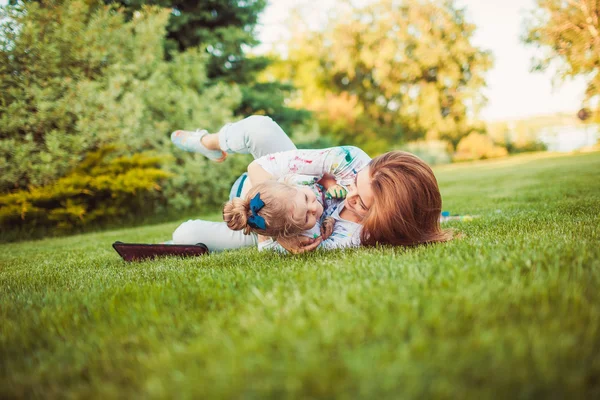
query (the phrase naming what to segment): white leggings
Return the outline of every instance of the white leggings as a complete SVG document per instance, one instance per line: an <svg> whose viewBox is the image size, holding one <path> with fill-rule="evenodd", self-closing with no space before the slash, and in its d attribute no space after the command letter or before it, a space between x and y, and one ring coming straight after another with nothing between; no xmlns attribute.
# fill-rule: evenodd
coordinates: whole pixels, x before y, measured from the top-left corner
<svg viewBox="0 0 600 400"><path fill-rule="evenodd" d="M255 115L234 123L227 124L218 131L220 149L230 154L251 154L255 159L272 153L297 149L296 147L280 126L269 117ZM257 245L257 238L256 234L244 235L242 231L234 231L228 228L225 222L215 222L200 220L189 220L180 225L173 233L173 244L189 244L204 243L210 251L219 251Z"/></svg>

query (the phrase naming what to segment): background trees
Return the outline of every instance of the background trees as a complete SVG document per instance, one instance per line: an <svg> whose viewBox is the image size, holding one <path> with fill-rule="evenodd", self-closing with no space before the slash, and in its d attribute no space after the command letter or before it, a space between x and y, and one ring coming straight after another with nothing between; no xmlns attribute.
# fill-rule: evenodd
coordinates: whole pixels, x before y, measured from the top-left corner
<svg viewBox="0 0 600 400"><path fill-rule="evenodd" d="M256 37L256 27L259 16L266 6L266 0L129 0L104 0L110 4L118 4L124 7L124 11L130 16L145 6L152 5L171 10L167 25L165 47L168 57L191 48L202 46L208 55L206 66L207 77L212 84L235 84L242 94L241 101L235 109L234 114L241 117L256 114L270 115L291 135L297 126L305 122L310 115L306 110L287 107L284 100L294 91L293 86L273 80L269 81L259 78L262 71L273 62L268 56L248 55L249 51L259 43Z"/></svg>
<svg viewBox="0 0 600 400"><path fill-rule="evenodd" d="M537 70L543 70L552 65L557 67L556 78L563 80L580 76L584 76L588 82L583 106L591 106L594 110L594 117L596 121L600 120L600 115L598 111L598 101L600 97L600 74L598 74L600 67L600 6L596 0L538 0L536 9L531 12L526 24L526 32L523 38L524 42L539 48L539 54L533 67Z"/></svg>
<svg viewBox="0 0 600 400"><path fill-rule="evenodd" d="M77 169L88 154L110 146L116 148L108 157L118 158L150 151L158 154L161 166L173 178L157 184L166 175L156 174L156 185L144 185L144 190L160 192L143 211L134 202L122 202L118 195L130 196L126 191L113 192L113 203L120 205L122 212L132 215L215 207L227 196L229 183L245 168L243 159L218 168L207 168L208 162L201 157L175 150L169 141L169 132L179 127L205 127L213 131L234 118L234 111L242 101L238 86L211 81L206 74L208 57L202 49L194 48L174 53L168 62L164 56L164 38L170 11L156 7L142 9L127 20L123 11L95 0L40 1L2 8L0 37L0 191L23 195L0 199L4 212L10 204L11 213L0 218L1 223L29 223L31 195L37 187L56 188L43 191L46 206L63 215L60 210L76 210L78 217L72 221L82 225L91 219L89 213L107 190L91 191L89 187L105 187L100 183L75 184L66 192L54 184ZM139 164L142 168L147 162L136 158L108 168L109 173L96 176L101 180ZM135 174L128 174L123 186L137 187ZM101 166L110 165L110 160L94 158ZM107 218L111 218L106 205ZM150 164L156 166L156 158Z"/></svg>
<svg viewBox="0 0 600 400"><path fill-rule="evenodd" d="M464 11L458 8L450 1L441 2L408 0L401 2L382 0L362 7L349 9L331 17L322 30L310 32L304 31L294 37L289 46L289 53L275 73L279 78L288 79L302 91L298 104L317 112L322 131L331 134L340 142L357 144L372 152L381 152L410 140L425 139L445 139L456 145L461 138L477 128L472 119L485 101L480 89L485 86L484 75L493 62L489 53L472 45L471 40L475 26L465 19Z"/></svg>

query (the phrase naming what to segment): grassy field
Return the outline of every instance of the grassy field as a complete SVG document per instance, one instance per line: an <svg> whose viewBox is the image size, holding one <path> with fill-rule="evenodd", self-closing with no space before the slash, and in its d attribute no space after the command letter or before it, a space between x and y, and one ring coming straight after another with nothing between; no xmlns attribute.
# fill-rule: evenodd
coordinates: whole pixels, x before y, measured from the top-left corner
<svg viewBox="0 0 600 400"><path fill-rule="evenodd" d="M0 246L0 398L316 398L600 398L600 152L573 156L529 155L502 160L449 166L436 169L444 200L444 209L456 213L481 215L477 220L447 223L462 235L448 244L411 249L383 248L291 256L265 255L249 249L184 260L174 258L134 264L124 264L110 246L114 240L155 242L167 239L180 221L161 225Z"/></svg>

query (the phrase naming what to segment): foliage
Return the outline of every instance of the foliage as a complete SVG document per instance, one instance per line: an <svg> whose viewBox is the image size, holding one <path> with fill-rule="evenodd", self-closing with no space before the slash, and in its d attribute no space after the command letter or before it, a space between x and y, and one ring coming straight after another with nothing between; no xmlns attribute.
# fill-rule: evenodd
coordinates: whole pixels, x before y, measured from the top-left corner
<svg viewBox="0 0 600 400"><path fill-rule="evenodd" d="M143 8L126 23L123 11L94 0L51 1L47 0L3 8L0 60L0 166L3 172L0 178L0 192L51 184L67 174L83 160L87 153L109 144L118 145L118 154L124 155L149 150L173 153L174 163L165 163L162 168L177 174L177 179L164 184L165 207L173 211L189 206L201 207L214 206L227 197L223 186L231 183L244 168L235 163L208 170L208 162L177 149L168 141L171 130L205 128L214 131L233 118L233 112L240 104L241 91L235 86L213 83L206 76L207 55L200 49L192 48L174 55L172 61L165 61L163 43L169 12L156 8ZM204 169L202 186L197 188L199 171Z"/></svg>
<svg viewBox="0 0 600 400"><path fill-rule="evenodd" d="M266 6L266 0L214 0L206 1L184 0L104 0L111 4L116 3L124 6L127 13L131 16L145 5L157 5L171 10L167 30L165 47L169 55L202 45L206 50L208 56L207 63L207 76L212 84L235 84L241 89L242 99L235 111L236 116L244 117L255 114L268 115L278 122L289 135L300 125L304 124L310 116L309 111L286 106L285 100L294 90L293 86L273 80L266 80L260 77L263 70L273 62L268 56L249 56L248 51L259 43L256 37L256 28L259 16Z"/></svg>
<svg viewBox="0 0 600 400"><path fill-rule="evenodd" d="M513 154L526 152L547 151L547 146L538 139L542 129L542 125L536 124L534 118L508 122L497 122L487 124L487 133L493 140L497 144L506 148L509 153Z"/></svg>
<svg viewBox="0 0 600 400"><path fill-rule="evenodd" d="M406 0L402 1L381 0L374 3L335 13L319 32L298 28L289 46L289 53L272 72L278 78L291 80L302 92L297 103L317 112L323 132L331 133L342 142L356 144L373 153L384 151L404 141L423 139L444 139L455 144L473 128L468 117L468 110L475 115L485 100L479 90L485 85L483 74L491 67L491 57L489 53L474 46L471 41L475 26L467 21L463 11L450 2Z"/></svg>
<svg viewBox="0 0 600 400"><path fill-rule="evenodd" d="M261 58L250 60L246 58L245 48L256 46L258 42L255 31L259 16L266 6L266 0L218 0L202 1L180 0L105 0L109 4L120 4L130 18L137 11L148 5L157 6L171 10L167 26L166 47L169 52L180 52L200 46L206 46L211 56L208 69L210 78L227 76L235 81L243 80L256 70L261 70L265 65L256 65L267 61Z"/></svg>
<svg viewBox="0 0 600 400"><path fill-rule="evenodd" d="M230 189L235 180L245 171L252 160L251 156L241 156L229 157L223 164L216 164L199 154L179 154L185 159L185 163L170 165L168 171L174 175L165 186L163 191L168 207L163 211L171 213L178 210L200 210L205 211L218 209L222 211L221 207L228 198Z"/></svg>
<svg viewBox="0 0 600 400"><path fill-rule="evenodd" d="M525 155L467 165L452 165L435 168L447 211L482 216L472 221L450 223L463 237L448 243L411 249L389 248L363 249L280 257L251 249L219 253L192 259L170 258L126 265L110 247L115 240L155 243L169 238L177 223L0 246L0 398L75 398L306 399L490 399L535 398L598 399L600 366L600 187L597 183L600 153L573 156Z"/></svg>
<svg viewBox="0 0 600 400"><path fill-rule="evenodd" d="M596 130L595 123L586 121L582 122L573 112L561 112L511 120L507 120L488 123L486 127L488 133L496 143L506 147L509 153L517 153L529 151L545 151L548 147L539 140L541 133L569 127L575 131Z"/></svg>
<svg viewBox="0 0 600 400"><path fill-rule="evenodd" d="M88 153L85 159L69 174L46 186L20 190L0 196L0 225L5 229L9 227L52 227L62 231L69 231L82 226L128 216L132 212L140 214L152 212L158 196L156 192L161 190L159 183L171 175L159 168L164 157L139 153L132 156L107 159L108 154L115 151L114 147L105 147L96 151Z"/></svg>
<svg viewBox="0 0 600 400"><path fill-rule="evenodd" d="M465 137L458 143L454 157L454 161L462 161L486 159L508 156L508 152L505 147L497 146L490 137L476 132L473 132Z"/></svg>
<svg viewBox="0 0 600 400"><path fill-rule="evenodd" d="M410 142L401 147L402 150L407 151L416 155L430 165L447 164L452 162L451 154L452 146L448 142L440 140L428 140L430 141L421 140L419 141Z"/></svg>
<svg viewBox="0 0 600 400"><path fill-rule="evenodd" d="M538 48L540 52L533 67L535 71L544 70L553 64L557 66L556 78L563 80L581 76L587 80L587 87L583 106L598 104L600 97L600 9L597 0L537 0L537 8L531 11L526 22L527 31L523 38L524 42ZM596 110L595 120L600 121L600 113Z"/></svg>

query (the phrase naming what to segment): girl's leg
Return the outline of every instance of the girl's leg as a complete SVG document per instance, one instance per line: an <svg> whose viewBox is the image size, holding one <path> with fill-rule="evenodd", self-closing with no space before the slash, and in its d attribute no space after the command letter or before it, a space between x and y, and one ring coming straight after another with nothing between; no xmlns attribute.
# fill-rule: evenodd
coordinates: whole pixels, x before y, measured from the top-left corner
<svg viewBox="0 0 600 400"><path fill-rule="evenodd" d="M227 124L217 133L209 134L205 131L194 132L181 130L173 132L171 139L177 146L187 151L198 152L214 160L221 161L225 158L217 159L222 156L220 152L244 154L252 154L255 159L268 154L296 149L296 147L284 131L270 117L254 115L234 123Z"/></svg>
<svg viewBox="0 0 600 400"><path fill-rule="evenodd" d="M269 117L256 115L226 125L216 134L218 138L219 149L229 153L248 154L252 154L255 159L269 154L296 149L296 147L291 140L278 124ZM207 138L207 141L215 139L214 138Z"/></svg>
<svg viewBox="0 0 600 400"><path fill-rule="evenodd" d="M244 235L242 231L234 231L228 228L226 222L215 222L199 220L189 220L180 225L173 233L173 244L189 244L204 243L210 251L220 251L230 249L235 249L257 245L257 238L255 234L248 235Z"/></svg>
<svg viewBox="0 0 600 400"><path fill-rule="evenodd" d="M252 154L255 159L273 153L297 149L294 144L281 128L271 118L264 116L251 116L243 120L225 125L217 134L205 134L200 138L202 146L208 150L221 150L229 153ZM257 235L244 235L242 231L231 231L224 222L213 222L198 220L189 220L178 227L173 234L173 244L190 244L203 243L212 251L217 251L257 245ZM243 195L248 188L248 181L242 175L235 183L229 198ZM177 131L184 135L186 140L190 139L194 140L192 136L186 137L187 131Z"/></svg>
<svg viewBox="0 0 600 400"><path fill-rule="evenodd" d="M221 150L227 153L252 154L255 159L273 153L291 150L295 150L296 147L291 140L278 124L273 121L270 117L254 115L234 123L226 124L218 133L206 135L202 140L205 147L214 150ZM245 178L246 174L242 174L234 184L230 193L230 200L234 197L244 197L245 193L250 189L250 181Z"/></svg>

